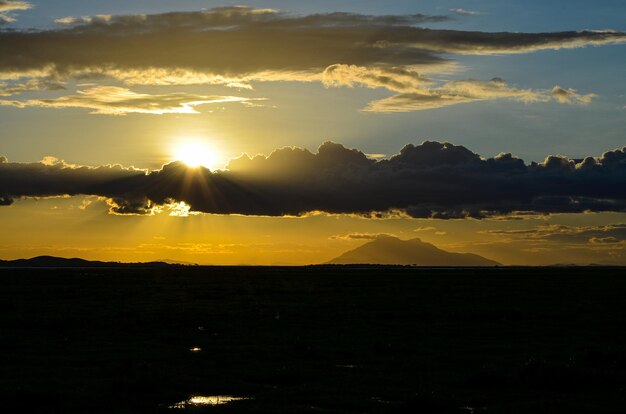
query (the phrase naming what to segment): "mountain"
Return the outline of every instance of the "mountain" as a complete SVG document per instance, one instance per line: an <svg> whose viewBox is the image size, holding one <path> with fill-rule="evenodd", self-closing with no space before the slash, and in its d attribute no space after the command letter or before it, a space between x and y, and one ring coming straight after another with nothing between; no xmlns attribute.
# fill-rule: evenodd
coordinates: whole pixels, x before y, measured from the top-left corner
<svg viewBox="0 0 626 414"><path fill-rule="evenodd" d="M28 259L6 260L0 260L0 268L5 267L25 267L48 268L72 268L95 267L160 267L169 266L169 264L162 262L132 263L90 261L78 258L65 258L50 256L39 256Z"/></svg>
<svg viewBox="0 0 626 414"><path fill-rule="evenodd" d="M375 239L355 249L349 251L332 260L327 264L387 264L429 266L497 266L501 264L475 254L467 253L455 253L444 251L429 243L423 242L419 238L408 240L401 240L395 237L386 236Z"/></svg>

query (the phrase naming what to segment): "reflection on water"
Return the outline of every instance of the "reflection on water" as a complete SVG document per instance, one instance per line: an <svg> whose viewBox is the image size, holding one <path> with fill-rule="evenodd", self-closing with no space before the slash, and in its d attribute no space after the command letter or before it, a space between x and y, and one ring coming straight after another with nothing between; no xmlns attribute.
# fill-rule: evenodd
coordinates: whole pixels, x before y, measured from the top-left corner
<svg viewBox="0 0 626 414"><path fill-rule="evenodd" d="M352 369L360 367L358 365L350 364L340 364L338 365L334 365L338 368L343 368Z"/></svg>
<svg viewBox="0 0 626 414"><path fill-rule="evenodd" d="M219 405L226 404L233 401L249 399L245 397L237 397L225 395L217 395L215 396L193 396L186 400L175 404L169 407L175 409L181 409L185 408L189 406L206 405Z"/></svg>
<svg viewBox="0 0 626 414"><path fill-rule="evenodd" d="M460 409L469 412L470 414L472 413L476 413L487 409L487 407L475 407L468 406L464 407L460 407Z"/></svg>

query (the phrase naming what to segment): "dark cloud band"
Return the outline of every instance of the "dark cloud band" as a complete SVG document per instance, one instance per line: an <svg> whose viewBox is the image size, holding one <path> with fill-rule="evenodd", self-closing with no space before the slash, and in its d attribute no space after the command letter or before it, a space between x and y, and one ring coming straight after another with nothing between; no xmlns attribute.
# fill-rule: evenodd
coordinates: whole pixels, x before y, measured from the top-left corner
<svg viewBox="0 0 626 414"><path fill-rule="evenodd" d="M594 31L539 33L493 33L428 29L414 26L421 23L443 21L446 17L421 15L373 16L348 13L334 13L299 16L291 16L271 10L242 7L228 7L199 12L182 12L153 15L99 16L87 19L65 18L67 22L79 24L54 30L36 32L0 31L0 71L15 71L52 70L60 76L83 70L170 68L182 68L222 75L243 76L262 71L321 71L330 65L339 63L366 66L400 66L430 64L443 61L442 53L472 54L523 53L536 50L578 47L593 44L621 43L626 40L625 33L609 31Z"/></svg>
<svg viewBox="0 0 626 414"><path fill-rule="evenodd" d="M150 214L155 207L175 202L185 202L194 211L207 213L280 216L285 215L301 215L317 211L342 214L379 215L394 212L416 217L458 218L467 217L480 218L517 212L556 213L594 211L626 211L626 148L607 152L601 156L575 160L559 156L550 156L542 163L527 164L510 154L501 154L493 158L484 159L464 147L447 143L427 142L417 146L407 145L396 155L387 160L374 161L358 150L352 150L331 142L325 142L316 154L300 148L285 148L274 151L270 156L241 157L230 162L227 170L212 172L205 168L190 168L179 162L170 163L155 171L128 169L119 166L79 167L58 163L11 163L0 157L0 200L6 205L16 198L71 195L95 195L108 198L114 213Z"/></svg>

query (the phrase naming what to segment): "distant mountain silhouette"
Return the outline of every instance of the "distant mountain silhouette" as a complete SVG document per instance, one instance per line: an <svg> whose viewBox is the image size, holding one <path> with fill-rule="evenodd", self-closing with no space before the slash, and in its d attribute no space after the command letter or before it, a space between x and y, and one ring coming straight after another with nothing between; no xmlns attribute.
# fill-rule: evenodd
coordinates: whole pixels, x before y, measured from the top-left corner
<svg viewBox="0 0 626 414"><path fill-rule="evenodd" d="M444 251L429 243L423 242L419 238L408 240L401 240L395 237L387 236L375 239L355 249L349 251L332 260L327 264L371 264L433 266L496 266L501 264L475 254L467 253L455 253Z"/></svg>
<svg viewBox="0 0 626 414"><path fill-rule="evenodd" d="M162 262L130 263L114 262L91 261L79 258L65 258L50 256L39 256L28 259L6 260L0 260L0 267L31 267L54 268L71 268L94 267L158 267L169 266L169 264Z"/></svg>
<svg viewBox="0 0 626 414"><path fill-rule="evenodd" d="M155 262L159 262L172 265L176 265L193 266L198 266L198 264L193 262L189 262L176 260L172 259L159 259Z"/></svg>

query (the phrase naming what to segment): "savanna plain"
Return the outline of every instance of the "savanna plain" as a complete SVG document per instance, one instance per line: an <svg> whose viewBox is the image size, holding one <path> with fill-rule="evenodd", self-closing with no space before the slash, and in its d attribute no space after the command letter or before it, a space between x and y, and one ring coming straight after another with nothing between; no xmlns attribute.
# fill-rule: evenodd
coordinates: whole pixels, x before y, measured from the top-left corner
<svg viewBox="0 0 626 414"><path fill-rule="evenodd" d="M2 269L0 297L0 389L3 413L163 413L172 412L341 413L622 413L626 404L626 320L624 268L591 267L442 269L406 267L215 267L173 266L157 268ZM200 396L241 397L226 404L197 404Z"/></svg>

